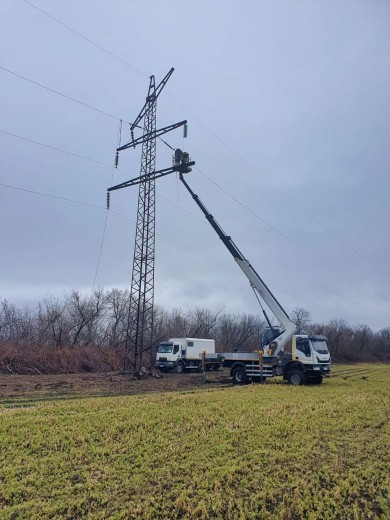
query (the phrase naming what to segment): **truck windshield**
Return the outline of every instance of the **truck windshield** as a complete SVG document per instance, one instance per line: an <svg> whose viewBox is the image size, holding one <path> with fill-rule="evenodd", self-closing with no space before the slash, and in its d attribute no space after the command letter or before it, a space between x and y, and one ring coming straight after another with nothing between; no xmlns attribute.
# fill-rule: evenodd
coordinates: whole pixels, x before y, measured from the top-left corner
<svg viewBox="0 0 390 520"><path fill-rule="evenodd" d="M162 343L164 344L160 344L158 348L158 353L171 353L172 351L173 344L171 343Z"/></svg>
<svg viewBox="0 0 390 520"><path fill-rule="evenodd" d="M322 339L317 339L311 338L312 344L314 351L320 354L322 354L324 355L329 353L328 350L326 341Z"/></svg>

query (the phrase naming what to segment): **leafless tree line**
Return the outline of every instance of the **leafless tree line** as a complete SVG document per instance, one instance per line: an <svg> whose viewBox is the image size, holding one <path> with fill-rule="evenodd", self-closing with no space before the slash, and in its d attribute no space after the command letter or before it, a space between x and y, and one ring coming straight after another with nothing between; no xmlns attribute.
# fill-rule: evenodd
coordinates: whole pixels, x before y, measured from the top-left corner
<svg viewBox="0 0 390 520"><path fill-rule="evenodd" d="M0 371L10 373L35 373L97 371L116 371L122 369L126 339L129 295L127 290L114 289L107 291L100 288L87 296L75 290L62 297L53 297L43 300L34 308L20 308L5 300L0 302ZM151 345L146 345L142 364L152 364L158 343L171 337L199 337L215 339L218 351L247 350L258 350L265 323L259 316L248 314L229 314L220 309L213 311L201 308L186 312L180 309L166 310L156 306L154 320L154 337ZM309 313L303 308L293 310L292 318L297 325L298 333L319 333L327 335L332 356L341 361L376 360L390 360L390 327L375 332L365 325L350 326L345 320L335 319L323 324L312 324Z"/></svg>

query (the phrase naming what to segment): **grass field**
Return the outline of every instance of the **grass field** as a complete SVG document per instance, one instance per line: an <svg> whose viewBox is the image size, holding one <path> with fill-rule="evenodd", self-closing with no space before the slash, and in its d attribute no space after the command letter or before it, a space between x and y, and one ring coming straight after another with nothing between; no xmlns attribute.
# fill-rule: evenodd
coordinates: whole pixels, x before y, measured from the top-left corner
<svg viewBox="0 0 390 520"><path fill-rule="evenodd" d="M271 382L266 384L131 396L104 397L30 403L25 408L9 401L0 404L0 518L5 519L33 518L150 519L192 518L249 519L390 519L390 467L389 460L390 366L380 365L337 366L331 379L318 387L292 387Z"/></svg>

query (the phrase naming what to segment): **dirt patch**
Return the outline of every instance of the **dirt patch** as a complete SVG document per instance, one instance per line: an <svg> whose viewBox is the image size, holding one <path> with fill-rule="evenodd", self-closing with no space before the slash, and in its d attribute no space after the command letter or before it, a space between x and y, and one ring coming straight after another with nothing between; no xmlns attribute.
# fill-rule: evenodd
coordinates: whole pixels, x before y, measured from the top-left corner
<svg viewBox="0 0 390 520"><path fill-rule="evenodd" d="M5 404L21 400L45 400L87 396L97 396L143 394L143 393L173 391L193 389L204 386L203 374L195 373L186 373L182 374L168 373L162 374L161 378L149 377L138 379L132 376L118 373L94 373L84 374L32 375L0 375L0 403ZM222 386L231 384L226 374L222 371L206 373L206 386Z"/></svg>

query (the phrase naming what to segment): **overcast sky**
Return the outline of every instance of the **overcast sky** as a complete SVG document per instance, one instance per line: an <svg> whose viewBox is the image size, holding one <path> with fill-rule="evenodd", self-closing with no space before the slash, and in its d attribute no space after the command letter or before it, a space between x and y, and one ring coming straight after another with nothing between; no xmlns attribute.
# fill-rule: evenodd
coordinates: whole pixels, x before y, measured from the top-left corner
<svg viewBox="0 0 390 520"><path fill-rule="evenodd" d="M33 4L129 64L117 60L22 0L1 0L1 66L126 121L133 121L144 102L151 73L159 81L173 65L176 70L158 101L158 127L188 118L189 130L185 145L201 172L195 170L186 178L226 232L230 234L288 311L304 306L316 322L343 317L352 324L366 323L375 328L390 326L390 180L389 176L390 96L390 2L382 0L304 1L272 0L128 1L31 0ZM21 305L73 290L92 291L104 227L106 189L111 183L112 169L1 133L1 184L100 206L93 207L0 186L1 250L0 298ZM247 280L174 175L157 181L156 303L169 307L224 307L227 312L260 312ZM1 85L1 132L8 132L111 165L114 159L119 121L62 97L0 69ZM137 187L112 193L110 208L122 216L110 211L96 284L105 288L130 286L136 215ZM123 151L119 166L132 177L139 175L140 149ZM159 142L157 168L169 167L172 153ZM165 138L172 146L183 146L183 137L180 129ZM122 143L130 140L128 125L123 125ZM113 183L123 182L127 177L116 170Z"/></svg>

